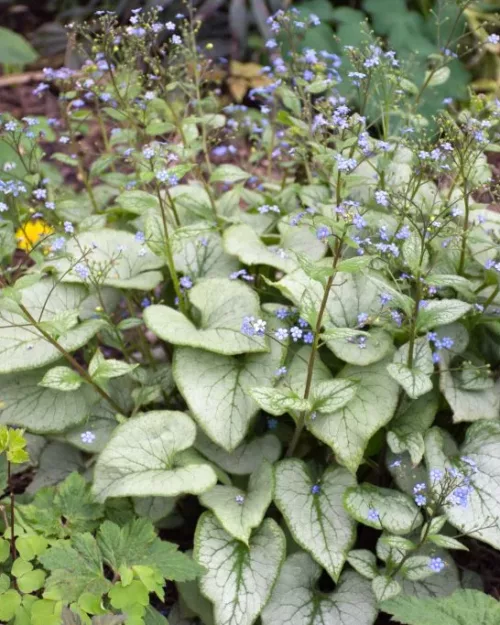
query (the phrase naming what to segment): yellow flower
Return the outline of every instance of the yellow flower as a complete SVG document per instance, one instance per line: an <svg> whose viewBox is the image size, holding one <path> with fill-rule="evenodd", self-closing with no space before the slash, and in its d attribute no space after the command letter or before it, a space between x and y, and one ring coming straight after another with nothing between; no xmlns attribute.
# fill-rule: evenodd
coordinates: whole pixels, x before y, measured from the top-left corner
<svg viewBox="0 0 500 625"><path fill-rule="evenodd" d="M30 251L40 239L43 239L54 232L53 228L42 220L35 220L29 221L22 225L16 232L17 245L21 250Z"/></svg>

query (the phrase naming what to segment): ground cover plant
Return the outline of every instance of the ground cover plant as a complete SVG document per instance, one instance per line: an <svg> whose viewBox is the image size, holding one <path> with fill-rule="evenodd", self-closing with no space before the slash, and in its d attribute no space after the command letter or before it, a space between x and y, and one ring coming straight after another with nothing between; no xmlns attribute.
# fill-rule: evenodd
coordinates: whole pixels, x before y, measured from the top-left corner
<svg viewBox="0 0 500 625"><path fill-rule="evenodd" d="M481 592L481 580L468 571L464 554L472 538L500 551L500 217L487 207L497 196L486 154L498 150L499 102L476 96L461 113L445 106L434 119L419 115L419 102L449 79L450 53L433 52L422 84L412 83L411 63L373 38L349 50L348 84L340 83L338 56L304 47L304 36L320 24L319 17L281 11L269 20L271 63L249 94L250 106L227 102L218 84L215 64L196 46L197 20L190 8L163 26L156 11L135 11L129 24L120 26L111 12L101 12L87 26L74 26L73 37L91 56L80 70L48 70L36 93L59 92L61 118L1 119L0 245L2 288L0 303L0 524L0 620L18 625L77 624L218 625L372 625L388 615L412 625L454 624L472 613L480 625L498 623L498 601ZM491 32L486 45L497 45L499 36Z"/></svg>

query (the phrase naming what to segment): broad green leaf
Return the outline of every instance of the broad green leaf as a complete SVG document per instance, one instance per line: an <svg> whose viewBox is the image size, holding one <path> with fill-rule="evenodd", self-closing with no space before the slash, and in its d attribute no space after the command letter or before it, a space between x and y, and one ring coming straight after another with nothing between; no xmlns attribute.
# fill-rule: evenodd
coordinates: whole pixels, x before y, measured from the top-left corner
<svg viewBox="0 0 500 625"><path fill-rule="evenodd" d="M176 502L176 498L160 497L138 497L134 499L134 510L138 516L145 517L155 523L168 516L175 510Z"/></svg>
<svg viewBox="0 0 500 625"><path fill-rule="evenodd" d="M500 603L490 596L478 590L461 590L456 591L448 597L432 598L424 598L403 596L384 602L382 607L384 611L392 615L397 621L406 625L468 625L472 623L476 625L496 625L500 620Z"/></svg>
<svg viewBox="0 0 500 625"><path fill-rule="evenodd" d="M316 484L311 477L304 462L296 459L288 459L279 463L276 468L276 485L275 502L282 513L296 542L309 553L329 574L337 582L348 554L355 540L355 523L343 509L343 496L347 487L356 485L355 479L346 469L329 467Z"/></svg>
<svg viewBox="0 0 500 625"><path fill-rule="evenodd" d="M417 317L417 332L423 332L448 324L458 320L471 310L472 305L462 301L453 299L448 299L444 300L434 300L427 302L426 306L420 308Z"/></svg>
<svg viewBox="0 0 500 625"><path fill-rule="evenodd" d="M413 272L418 272L425 271L429 261L429 255L425 248L425 244L423 243L421 234L412 229L409 237L404 242L402 247L403 257L406 264L411 270Z"/></svg>
<svg viewBox="0 0 500 625"><path fill-rule="evenodd" d="M448 402L453 412L453 421L456 423L465 421L492 420L498 419L500 415L500 381L496 381L492 387L472 390L463 387L463 377L459 376L461 372L450 371L451 366L448 362L444 361L440 363L440 389Z"/></svg>
<svg viewBox="0 0 500 625"><path fill-rule="evenodd" d="M253 387L246 392L258 405L262 409L266 412L272 415L279 416L291 411L304 411L308 412L312 410L312 403L308 400L298 396L292 390L282 389L278 389L271 387Z"/></svg>
<svg viewBox="0 0 500 625"><path fill-rule="evenodd" d="M367 268L372 261L374 257L362 255L364 256L356 256L343 260L338 263L337 268L339 272L353 273L357 273Z"/></svg>
<svg viewBox="0 0 500 625"><path fill-rule="evenodd" d="M373 528L382 529L397 535L405 535L422 525L423 519L417 507L410 497L396 490L378 487L368 484L363 484L358 486L348 488L344 497L344 505L349 514L358 521Z"/></svg>
<svg viewBox="0 0 500 625"><path fill-rule="evenodd" d="M232 183L232 184L246 180L250 177L250 174L244 171L240 167L230 164L225 164L217 167L213 172L210 178L210 182L215 182Z"/></svg>
<svg viewBox="0 0 500 625"><path fill-rule="evenodd" d="M324 328L355 328L358 323L357 318L359 313L364 313L377 315L380 311L380 304L379 295L385 290L385 284L380 280L374 282L369 274L355 274L338 272L335 276L326 307L324 318ZM286 276L274 285L298 307L306 290L318 309L323 297L323 288L320 283L308 277L302 269L297 269ZM321 262L330 267L330 261L326 259Z"/></svg>
<svg viewBox="0 0 500 625"><path fill-rule="evenodd" d="M426 337L416 338L413 348L413 357L412 366L408 367L408 359L410 347L410 343L405 343L395 354L393 363L388 365L387 370L393 379L397 381L403 388L409 397L415 399L431 391L433 387L431 377L430 377L434 370L432 358L432 352Z"/></svg>
<svg viewBox="0 0 500 625"><path fill-rule="evenodd" d="M372 580L372 588L378 602L384 601L394 597L401 593L401 586L398 581L388 576L380 575Z"/></svg>
<svg viewBox="0 0 500 625"><path fill-rule="evenodd" d="M252 530L260 525L273 498L274 484L273 468L269 463L265 462L250 476L247 492L232 486L215 486L210 490L200 496L200 502L206 507L212 510L224 529L232 536L248 545Z"/></svg>
<svg viewBox="0 0 500 625"><path fill-rule="evenodd" d="M205 221L177 229L171 237L174 260L176 270L193 278L212 277L227 277L239 268L238 260L224 252L221 236L214 229L209 227Z"/></svg>
<svg viewBox="0 0 500 625"><path fill-rule="evenodd" d="M2 389L0 399L0 423L19 426L36 433L59 433L82 422L90 416L93 406L98 402L98 396L93 389L88 386L75 390L59 391L39 385L41 380L46 378L54 368L45 373L37 371L7 375L0 378L0 384ZM56 369L68 369L65 367L56 367Z"/></svg>
<svg viewBox="0 0 500 625"><path fill-rule="evenodd" d="M184 453L193 445L196 433L195 425L189 417L183 413L172 411L152 411L133 418L118 427L96 463L93 490L98 500L103 501L109 497L138 496L163 496L172 497L184 493L200 494L215 484L217 479L213 469L200 461L193 461L192 455Z"/></svg>
<svg viewBox="0 0 500 625"><path fill-rule="evenodd" d="M177 348L174 355L173 371L177 385L195 419L205 433L217 444L229 452L235 450L243 441L258 410L259 406L247 392L249 388L269 383L281 362L283 347L272 341L271 351L263 354L251 354L238 358L210 353L199 349Z"/></svg>
<svg viewBox="0 0 500 625"><path fill-rule="evenodd" d="M77 262L84 265L100 284L117 288L151 290L157 286L162 279L162 274L158 270L164 265L164 261L152 253L148 247L136 240L131 232L108 229L79 233L75 239L70 239L66 245L65 252L75 260L71 261L65 258L58 259L55 266L63 282L80 282L84 281L74 267ZM87 253L82 260L82 251Z"/></svg>
<svg viewBox="0 0 500 625"><path fill-rule="evenodd" d="M44 552L48 546L48 542L44 536L34 535L27 535L19 536L16 540L16 548L21 558L26 561L30 561Z"/></svg>
<svg viewBox="0 0 500 625"><path fill-rule="evenodd" d="M347 556L347 561L359 574L368 579L374 579L378 574L377 560L375 554L371 551L363 549L356 549L349 552Z"/></svg>
<svg viewBox="0 0 500 625"><path fill-rule="evenodd" d="M47 371L38 385L46 388L50 388L57 391L73 391L79 388L82 384L83 380L79 374L75 371L66 366L56 366Z"/></svg>
<svg viewBox="0 0 500 625"><path fill-rule="evenodd" d="M404 563L400 571L402 576L411 581L419 581L428 577L434 574L433 570L429 567L430 559L428 556L416 555L408 558Z"/></svg>
<svg viewBox="0 0 500 625"><path fill-rule="evenodd" d="M22 602L21 595L17 591L13 589L9 589L4 593L0 596L0 618L6 622L10 621L15 615Z"/></svg>
<svg viewBox="0 0 500 625"><path fill-rule="evenodd" d="M67 602L77 601L80 595L86 592L99 595L108 591L112 584L104 576L102 556L95 540L89 533L72 536L72 540L56 544L38 558L50 574L46 582L44 597Z"/></svg>
<svg viewBox="0 0 500 625"><path fill-rule="evenodd" d="M204 513L198 522L195 538L195 559L208 570L201 580L200 585L202 593L214 603L214 619L216 624L235 625L252 625L268 601L285 555L285 538L279 526L271 519L266 519L251 537L248 547L225 532L212 513Z"/></svg>
<svg viewBox="0 0 500 625"><path fill-rule="evenodd" d="M285 561L270 599L262 614L262 625L373 625L378 613L375 600L369 582L354 572L348 571L342 575L338 584L332 593L324 593L316 587L321 574L321 567L306 553L300 552L292 555Z"/></svg>
<svg viewBox="0 0 500 625"><path fill-rule="evenodd" d="M365 366L379 361L392 351L393 341L391 335L383 330L375 329L361 335L357 333L344 339L333 339L327 340L327 345L336 356L347 363L356 365ZM328 336L328 330L321 336Z"/></svg>
<svg viewBox="0 0 500 625"><path fill-rule="evenodd" d="M342 408L355 397L357 390L357 382L349 379L334 379L330 380L325 380L313 385L310 396L311 398L312 409L321 413L330 413L338 410Z"/></svg>
<svg viewBox="0 0 500 625"><path fill-rule="evenodd" d="M129 374L138 367L138 364L129 364L125 361L113 359L105 359L100 350L98 349L89 364L89 373L94 380L98 383L114 378Z"/></svg>
<svg viewBox="0 0 500 625"><path fill-rule="evenodd" d="M201 313L198 327L180 312L162 305L149 306L143 314L147 327L164 340L176 345L193 347L227 355L233 355L245 352L261 352L266 350L265 337L247 336L241 332L243 319L248 316L260 317L260 313L258 296L245 284L228 280L215 278L205 280L193 287L189 292L190 303Z"/></svg>
<svg viewBox="0 0 500 625"><path fill-rule="evenodd" d="M38 54L32 46L24 37L10 29L0 27L0 64L4 66L24 66L34 62L38 58Z"/></svg>
<svg viewBox="0 0 500 625"><path fill-rule="evenodd" d="M33 324L20 315L0 309L0 374L32 369L60 360L62 353L47 340ZM56 284L49 278L20 291L23 304L37 322L51 323L65 313L78 311L87 295L86 288L75 285ZM103 320L93 319L84 322L59 335L56 340L64 350L71 352L85 345L99 330L104 324Z"/></svg>
<svg viewBox="0 0 500 625"><path fill-rule="evenodd" d="M410 401L403 403L400 411L391 422L390 426L390 430L387 434L387 442L390 448L395 454L400 454L408 450L414 465L419 464L424 454L424 440L423 436L427 430L431 427L438 409L439 401L439 394L435 390L420 397L416 400Z"/></svg>
<svg viewBox="0 0 500 625"><path fill-rule="evenodd" d="M183 614L192 614L198 616L204 625L214 625L213 612L213 604L205 597L201 593L199 585L199 580L196 581L177 583L176 586L180 596L179 601L179 605ZM189 624L184 622L178 625L194 625L190 620ZM168 617L171 618L171 612Z"/></svg>
<svg viewBox="0 0 500 625"><path fill-rule="evenodd" d="M82 456L78 450L66 444L56 441L50 441L43 449L40 455L37 469L34 478L26 490L33 495L41 488L54 485L64 480L74 471L81 472L84 468Z"/></svg>
<svg viewBox="0 0 500 625"><path fill-rule="evenodd" d="M98 453L102 451L109 440L113 432L118 425L117 420L111 416L91 416L89 419L77 426L65 431L63 435L64 439L73 446L88 453ZM84 442L89 440L85 435L82 441L82 435L89 431L96 437L90 442ZM98 405L95 410L99 409Z"/></svg>
<svg viewBox="0 0 500 625"><path fill-rule="evenodd" d="M436 70L429 70L426 74L426 79L429 87L436 86L444 84L450 76L451 71L449 67L446 65L441 67Z"/></svg>
<svg viewBox="0 0 500 625"><path fill-rule="evenodd" d="M498 521L500 506L500 422L494 421L480 421L470 426L467 431L465 441L460 451L461 456L466 457L476 463L477 471L471 471L471 489L466 506L448 504L445 509L447 517L451 524L462 532L487 543L500 550L500 525Z"/></svg>
<svg viewBox="0 0 500 625"><path fill-rule="evenodd" d="M281 445L279 439L273 434L269 432L260 437L253 438L242 443L233 452L228 452L213 442L199 430L196 437L195 446L203 455L229 473L236 475L247 475L252 473L259 467L263 460L266 460L272 464L281 456Z"/></svg>
<svg viewBox="0 0 500 625"><path fill-rule="evenodd" d="M428 540L436 545L445 549L452 549L463 550L468 551L468 548L457 540L449 536L444 535L430 534L427 539Z"/></svg>
<svg viewBox="0 0 500 625"><path fill-rule="evenodd" d="M320 414L308 424L309 430L318 438L330 446L334 451L338 461L354 473L362 461L364 452L369 441L373 434L390 421L396 408L398 397L398 385L386 372L387 361L383 360L367 367L346 366L335 379L359 380L355 397L341 409L329 414Z"/></svg>
<svg viewBox="0 0 500 625"><path fill-rule="evenodd" d="M293 254L288 253L282 248L278 246L268 247L264 244L253 228L245 224L237 224L232 226L225 231L223 240L224 248L227 253L237 257L243 263L250 266L267 265L286 272L290 271L296 267L297 263Z"/></svg>
<svg viewBox="0 0 500 625"><path fill-rule="evenodd" d="M281 235L281 247L287 252L288 256L295 259L299 256L310 259L312 261L317 261L325 255L327 248L325 242L318 239L310 226L304 225L293 226L289 224L283 219L278 224L278 229Z"/></svg>
<svg viewBox="0 0 500 625"><path fill-rule="evenodd" d="M126 211L139 215L143 214L150 210L156 211L160 209L159 200L155 195L139 190L130 190L122 193L117 197L115 198L115 202Z"/></svg>

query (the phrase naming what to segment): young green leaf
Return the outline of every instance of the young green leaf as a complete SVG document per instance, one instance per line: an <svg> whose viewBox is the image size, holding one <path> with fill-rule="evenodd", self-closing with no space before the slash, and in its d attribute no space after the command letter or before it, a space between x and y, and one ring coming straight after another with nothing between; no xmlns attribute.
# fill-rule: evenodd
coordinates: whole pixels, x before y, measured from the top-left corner
<svg viewBox="0 0 500 625"><path fill-rule="evenodd" d="M409 397L415 399L431 391L433 386L431 376L434 370L432 356L432 352L426 337L416 338L413 347L413 358L411 367L407 366L410 344L406 343L396 351L393 363L388 365L387 370L393 379L397 381L403 388Z"/></svg>
<svg viewBox="0 0 500 625"><path fill-rule="evenodd" d="M215 486L210 490L200 496L200 502L206 507L212 510L226 532L248 545L252 530L260 525L273 498L274 484L273 468L269 463L265 462L250 476L247 492L232 486Z"/></svg>

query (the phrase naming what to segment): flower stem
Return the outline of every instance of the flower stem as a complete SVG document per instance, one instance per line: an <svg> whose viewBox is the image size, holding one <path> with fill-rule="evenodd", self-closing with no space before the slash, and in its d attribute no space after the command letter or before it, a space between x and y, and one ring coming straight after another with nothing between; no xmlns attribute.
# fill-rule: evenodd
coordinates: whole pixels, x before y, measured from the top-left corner
<svg viewBox="0 0 500 625"><path fill-rule="evenodd" d="M333 259L332 272L327 281L318 313L314 333L314 338L308 362L306 380L303 398L307 400L310 394L315 362L319 346L319 339L324 315L328 299L336 273L336 268L341 255L342 240L337 238ZM303 411L300 416L292 439L287 451L286 456L291 457L294 453L304 428L307 411Z"/></svg>

